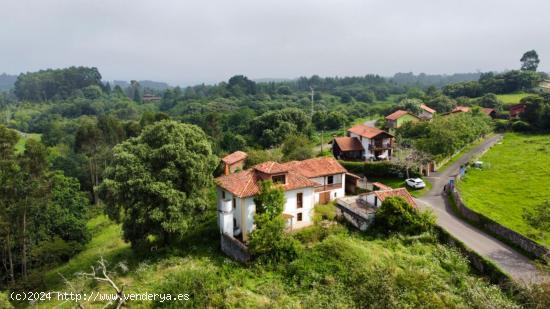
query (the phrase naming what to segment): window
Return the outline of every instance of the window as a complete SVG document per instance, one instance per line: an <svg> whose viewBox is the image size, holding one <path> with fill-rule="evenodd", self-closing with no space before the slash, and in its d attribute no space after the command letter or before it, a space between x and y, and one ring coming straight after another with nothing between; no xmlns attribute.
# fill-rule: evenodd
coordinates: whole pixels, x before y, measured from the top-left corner
<svg viewBox="0 0 550 309"><path fill-rule="evenodd" d="M273 183L283 184L287 183L285 181L286 179L284 178L286 178L284 174L282 175L278 175L272 176L272 179Z"/></svg>
<svg viewBox="0 0 550 309"><path fill-rule="evenodd" d="M233 198L233 203L232 201L233 207L234 208L236 208L236 200L237 199Z"/></svg>
<svg viewBox="0 0 550 309"><path fill-rule="evenodd" d="M222 199L224 199L225 201L226 196L225 192L226 191L222 190Z"/></svg>
<svg viewBox="0 0 550 309"><path fill-rule="evenodd" d="M297 193L297 208L302 208L303 206L303 193Z"/></svg>
<svg viewBox="0 0 550 309"><path fill-rule="evenodd" d="M327 183L329 184L333 184L334 182L334 177L332 176L328 176L327 179Z"/></svg>
<svg viewBox="0 0 550 309"><path fill-rule="evenodd" d="M303 220L302 213L298 213L297 216L297 221L300 222Z"/></svg>
<svg viewBox="0 0 550 309"><path fill-rule="evenodd" d="M337 192L334 192L334 196L336 199L337 195Z"/></svg>

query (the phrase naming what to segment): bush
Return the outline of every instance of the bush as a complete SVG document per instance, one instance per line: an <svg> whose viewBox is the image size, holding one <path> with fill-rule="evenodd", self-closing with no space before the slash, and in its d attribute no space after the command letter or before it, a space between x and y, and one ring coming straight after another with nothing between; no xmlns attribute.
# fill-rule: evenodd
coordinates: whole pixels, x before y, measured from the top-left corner
<svg viewBox="0 0 550 309"><path fill-rule="evenodd" d="M508 120L502 119L499 119L495 120L495 130L498 132L504 132L509 130L510 128L510 123Z"/></svg>
<svg viewBox="0 0 550 309"><path fill-rule="evenodd" d="M431 230L435 223L435 218L430 212L421 212L413 208L407 201L400 197L392 197L385 199L380 208L376 212L374 228L380 232L386 234L390 234L398 232L411 235L418 234Z"/></svg>
<svg viewBox="0 0 550 309"><path fill-rule="evenodd" d="M9 301L9 299L7 293L3 292L0 292L0 308L10 309L13 308L13 307Z"/></svg>
<svg viewBox="0 0 550 309"><path fill-rule="evenodd" d="M531 126L526 122L522 121L517 121L512 124L512 130L516 132L527 132L531 130Z"/></svg>
<svg viewBox="0 0 550 309"><path fill-rule="evenodd" d="M388 161L370 162L361 162L339 161L341 165L350 172L361 175L365 175L368 177L398 177L402 178L406 174L406 170L402 167ZM416 170L410 170L409 173L410 177L421 177L420 171Z"/></svg>

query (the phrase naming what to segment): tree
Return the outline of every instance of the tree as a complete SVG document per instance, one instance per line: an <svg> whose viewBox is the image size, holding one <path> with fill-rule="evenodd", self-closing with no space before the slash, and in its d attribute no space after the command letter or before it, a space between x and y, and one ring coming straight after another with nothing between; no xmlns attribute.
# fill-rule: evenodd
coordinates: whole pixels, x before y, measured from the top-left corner
<svg viewBox="0 0 550 309"><path fill-rule="evenodd" d="M276 186L269 180L260 182L260 191L254 198L254 202L256 206L256 214L254 217L256 227L250 235L249 248L254 255L263 259L269 262L277 262L285 260L293 260L298 254L301 249L299 243L284 232L285 226L285 222L282 216L285 202L284 191L281 186Z"/></svg>
<svg viewBox="0 0 550 309"><path fill-rule="evenodd" d="M288 137L282 145L281 150L283 154L283 161L303 160L311 158L314 156L313 150L313 146L308 138L302 135L294 135Z"/></svg>
<svg viewBox="0 0 550 309"><path fill-rule="evenodd" d="M97 187L100 183L100 176L103 169L100 163L99 159L105 152L105 137L102 131L97 126L95 123L85 122L79 127L75 137L75 152L84 154L88 159L88 170L90 179L91 191L94 203L98 205L99 201L97 193Z"/></svg>
<svg viewBox="0 0 550 309"><path fill-rule="evenodd" d="M503 104L494 93L488 93L476 100L476 101L479 106L488 108L492 108L498 111L501 111L502 109Z"/></svg>
<svg viewBox="0 0 550 309"><path fill-rule="evenodd" d="M520 60L522 64L521 66L521 70L528 71L536 71L539 63L540 61L537 53L535 50L531 50L524 53Z"/></svg>
<svg viewBox="0 0 550 309"><path fill-rule="evenodd" d="M385 199L379 209L377 210L375 218L375 228L379 231L385 234L390 234L398 232L406 234L418 234L430 230L435 224L435 217L430 212L421 212L414 208L404 199L402 197L394 196Z"/></svg>
<svg viewBox="0 0 550 309"><path fill-rule="evenodd" d="M134 248L147 242L150 236L155 236L159 243L166 245L184 235L193 228L195 224L205 217L205 211L209 205L207 197L208 191L212 184L212 174L217 165L217 159L212 153L212 149L204 132L195 125L183 124L169 120L165 120L146 127L138 137L129 139L113 148L113 161L105 172L105 178L100 188L101 195L105 201L107 214L122 225L124 239L131 242Z"/></svg>

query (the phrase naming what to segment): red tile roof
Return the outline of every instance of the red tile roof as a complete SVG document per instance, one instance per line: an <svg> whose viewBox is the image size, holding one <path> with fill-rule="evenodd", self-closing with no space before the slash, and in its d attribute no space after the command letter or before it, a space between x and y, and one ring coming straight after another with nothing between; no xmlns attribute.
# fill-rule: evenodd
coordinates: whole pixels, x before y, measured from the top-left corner
<svg viewBox="0 0 550 309"><path fill-rule="evenodd" d="M422 103L420 106L420 108L427 112L432 114L436 113L436 110L433 109Z"/></svg>
<svg viewBox="0 0 550 309"><path fill-rule="evenodd" d="M517 104L510 106L509 111L511 117L515 117L525 111L526 105L525 103L519 103L521 104Z"/></svg>
<svg viewBox="0 0 550 309"><path fill-rule="evenodd" d="M406 188L398 188L396 189L386 190L374 191L373 194L375 194L379 200L383 202L386 198L390 197L397 196L404 198L413 208L417 208L417 205L414 199L407 190Z"/></svg>
<svg viewBox="0 0 550 309"><path fill-rule="evenodd" d="M332 157L320 157L299 161L293 161L282 164L289 169L309 178L335 174L346 173L347 171L337 160Z"/></svg>
<svg viewBox="0 0 550 309"><path fill-rule="evenodd" d="M333 157L320 157L301 161L293 161L282 164L270 161L259 164L247 170L228 175L222 176L215 179L216 184L226 190L239 197L249 197L257 194L260 188L258 182L264 180L270 179L270 175L276 174L285 173L286 177L286 182L283 186L285 191L308 187L315 187L320 185L309 178L348 172Z"/></svg>
<svg viewBox="0 0 550 309"><path fill-rule="evenodd" d="M259 183L260 181L269 179L270 177L263 172L268 170L272 172L274 171L273 167L278 168L282 165L275 162L265 162L243 171L219 177L215 179L216 184L226 190L238 197L248 197L256 195L260 189ZM308 187L314 187L319 185L319 184L294 171L289 171L285 173L286 177L286 183L282 185L285 191Z"/></svg>
<svg viewBox="0 0 550 309"><path fill-rule="evenodd" d="M379 182L374 182L373 185L374 186L378 188L380 190L392 190L392 188L386 185Z"/></svg>
<svg viewBox="0 0 550 309"><path fill-rule="evenodd" d="M403 110L398 110L385 117L385 119L390 120L396 120L407 114L411 114L407 111Z"/></svg>
<svg viewBox="0 0 550 309"><path fill-rule="evenodd" d="M345 152L348 151L364 151L364 148L359 140L355 137L337 137L333 141L339 146L340 150Z"/></svg>
<svg viewBox="0 0 550 309"><path fill-rule="evenodd" d="M384 131L377 128L368 126L363 124L358 124L348 129L348 132L354 133L360 136L362 136L368 138L372 138L377 136L381 134L386 134L390 136L390 137L394 137L392 135Z"/></svg>
<svg viewBox="0 0 550 309"><path fill-rule="evenodd" d="M470 112L470 108L466 106L456 106L455 109L453 109L452 113L461 112Z"/></svg>
<svg viewBox="0 0 550 309"><path fill-rule="evenodd" d="M491 108L481 108L481 112L489 116L490 116L491 113L495 112L495 110Z"/></svg>
<svg viewBox="0 0 550 309"><path fill-rule="evenodd" d="M268 161L256 165L252 168L262 173L267 174L272 174L283 173L288 171L287 167L279 163L272 161Z"/></svg>
<svg viewBox="0 0 550 309"><path fill-rule="evenodd" d="M242 151L236 151L228 155L223 158L222 159L223 162L229 165L236 163L243 160L247 158L248 154Z"/></svg>

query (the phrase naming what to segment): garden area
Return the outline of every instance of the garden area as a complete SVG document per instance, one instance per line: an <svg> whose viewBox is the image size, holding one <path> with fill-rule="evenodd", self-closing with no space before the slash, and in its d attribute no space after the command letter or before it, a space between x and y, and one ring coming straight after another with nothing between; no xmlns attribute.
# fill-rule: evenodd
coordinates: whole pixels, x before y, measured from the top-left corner
<svg viewBox="0 0 550 309"><path fill-rule="evenodd" d="M546 201L550 200L550 139L550 135L527 135L512 133L508 133L501 142L488 151L480 160L484 162L484 168L479 169L475 168L469 169L464 180L458 183L458 187L467 206L472 209L484 214L490 218L546 246L550 246L550 233L533 227L525 217L529 213L540 207Z"/></svg>

